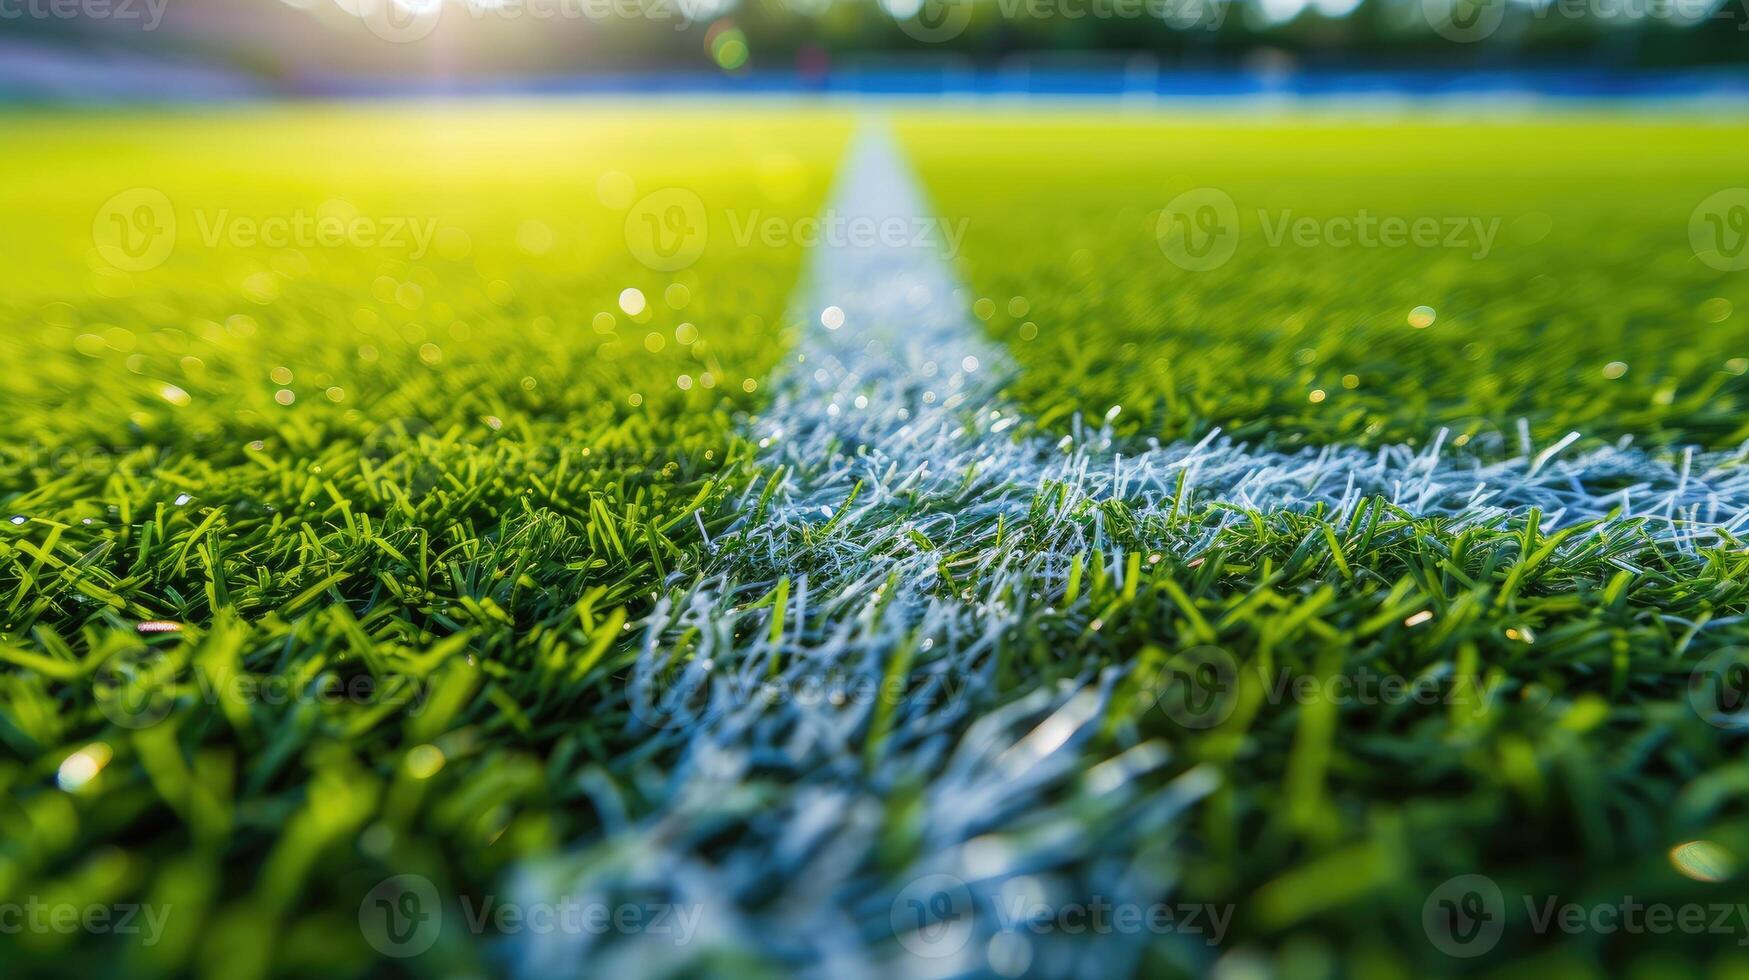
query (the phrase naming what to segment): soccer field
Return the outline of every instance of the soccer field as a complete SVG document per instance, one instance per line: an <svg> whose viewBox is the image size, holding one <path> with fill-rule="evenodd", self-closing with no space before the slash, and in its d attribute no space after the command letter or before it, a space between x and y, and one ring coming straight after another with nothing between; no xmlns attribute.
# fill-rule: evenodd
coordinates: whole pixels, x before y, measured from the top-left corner
<svg viewBox="0 0 1749 980"><path fill-rule="evenodd" d="M139 928L95 940L47 927L0 935L0 956L21 970L175 974L837 975L856 966L898 975L1414 976L1488 972L1732 976L1749 970L1735 869L1749 842L1742 803L1749 594L1749 252L1749 124L1708 116L1555 112L1481 116L1311 112L1234 121L1214 113L607 106L552 100L0 117L6 443L0 447L0 892L51 907L137 906ZM1621 897L1725 918L1700 938L1651 926L1565 930L1562 908L1597 909ZM540 928L540 917L635 913L603 928ZM1484 926L1454 933L1447 905Z"/></svg>

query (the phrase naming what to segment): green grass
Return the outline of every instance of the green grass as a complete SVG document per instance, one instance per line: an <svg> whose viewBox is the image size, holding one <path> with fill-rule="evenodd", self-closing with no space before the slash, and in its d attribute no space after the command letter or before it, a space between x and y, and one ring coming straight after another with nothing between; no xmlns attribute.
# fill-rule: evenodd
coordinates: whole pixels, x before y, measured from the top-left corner
<svg viewBox="0 0 1749 980"><path fill-rule="evenodd" d="M1122 405L1119 431L1137 436L1197 437L1214 425L1242 439L1286 445L1423 443L1447 425L1458 443L1518 451L1517 422L1526 418L1539 448L1575 429L1602 440L1631 434L1641 446L1677 442L1729 449L1749 437L1742 410L1749 401L1749 278L1704 265L1689 246L1690 213L1711 193L1740 185L1749 157L1745 126L1731 120L1539 114L1497 121L1347 117L1028 113L908 117L900 132L944 216L967 222L961 272L986 305L977 311L1025 368L1014 393L1045 424ZM1233 200L1238 220L1236 250L1218 268L1193 272L1169 261L1156 235L1158 215L1178 194L1213 187ZM1274 236L1284 220L1358 218L1363 210L1375 218L1499 221L1483 255L1481 232L1469 232L1462 248L1435 247L1382 248ZM1411 310L1433 308L1436 322L1422 330L1408 325Z"/></svg>
<svg viewBox="0 0 1749 980"><path fill-rule="evenodd" d="M1115 505L1104 516L1121 548L1168 556L1122 589L1101 575L1081 615L1039 624L1036 637L1015 651L1011 681L1017 688L1046 667L1128 656L1164 663L1174 651L1208 644L1230 653L1239 669L1231 716L1212 729L1187 731L1145 704L1128 723L1177 747L1179 769L1205 763L1221 774L1221 788L1203 808L1180 863L1183 897L1237 906L1231 948L1250 948L1286 975L1307 959L1375 977L1445 974L1462 968L1598 976L1612 957L1638 970L1724 976L1749 966L1731 938L1537 935L1518 896L1601 903L1632 897L1675 904L1735 901L1730 887L1692 881L1675 872L1666 852L1684 841L1708 838L1741 855L1749 837L1740 809L1715 794L1749 776L1732 740L1701 720L1685 694L1695 663L1745 642L1742 623L1749 558L1735 541L1678 559L1631 527L1565 536L1565 546L1518 521L1458 531L1446 520L1412 519L1377 500L1347 522L1287 515L1232 524L1197 551L1220 510L1200 507L1166 521L1135 520ZM1469 964L1446 959L1421 942L1421 903L1441 881L1468 872L1493 876L1508 896L1506 937L1489 958ZM1370 677L1416 678L1440 695L1428 703L1282 698L1295 684Z"/></svg>
<svg viewBox="0 0 1749 980"><path fill-rule="evenodd" d="M1712 192L1740 184L1749 146L1738 123L1549 114L1502 122L1126 115L1028 112L1024 115L912 114L899 131L943 217L967 222L959 269L971 287L974 312L1022 366L1009 392L1047 430L1121 406L1114 428L1132 440L1198 438L1217 425L1234 437L1286 449L1343 442L1422 444L1449 425L1448 449L1494 457L1519 453L1518 419L1526 419L1537 449L1576 429L1587 439L1732 448L1748 437L1749 278L1703 264L1688 243L1690 212ZM1130 554L1164 554L1129 596L1108 585L1065 624L1041 624L1009 677L1017 690L1045 666L1155 657L1209 643L1233 655L1243 684L1232 719L1206 733L1189 733L1150 713L1137 722L1223 774L1181 864L1185 895L1238 906L1233 940L1284 976L1397 976L1470 970L1521 976L1598 975L1612 962L1640 975L1732 976L1749 967L1733 938L1533 934L1518 897L1560 895L1567 901L1731 902L1734 892L1678 875L1666 852L1688 839L1714 839L1739 856L1749 844L1749 820L1718 794L1748 777L1737 738L1701 721L1685 695L1695 665L1745 642L1744 544L1731 536L1684 555L1624 525L1546 541L1521 520L1484 528L1409 517L1377 501L1347 522L1300 516L1228 518L1207 505L1153 527L1114 506L1105 520ZM1271 244L1263 221L1359 215L1501 219L1491 251ZM1462 963L1416 947L1423 899L1446 878L1476 871L1495 877L1508 895L1507 937L1489 958ZM1265 698L1284 679L1368 676L1470 678L1493 692L1479 704L1368 706ZM1156 236L1159 210L1181 192L1216 187L1236 202L1240 238L1229 262L1204 272L1175 266ZM1408 322L1417 306L1437 311L1431 327ZM1213 523L1229 525L1188 565Z"/></svg>
<svg viewBox="0 0 1749 980"><path fill-rule="evenodd" d="M847 127L834 116L692 110L665 114L506 106L319 108L172 115L8 118L0 207L5 273L0 411L10 423L0 476L0 530L0 784L0 892L169 903L179 910L157 947L101 950L62 935L7 937L19 965L117 961L148 973L193 968L235 974L363 966L369 953L355 926L357 898L390 869L418 868L448 888L482 887L516 859L558 848L587 831L566 776L577 766L614 757L618 722L599 709L629 654L618 633L671 571L697 563L699 526L753 478L735 416L759 405L781 342L801 250L739 248L724 216L731 207L790 217L817 212ZM203 240L221 213L261 218L322 210L437 221L431 254L372 247L249 248ZM635 174L636 194L682 186L707 203L713 232L697 265L676 274L645 269L626 248L624 206L603 203L602 176ZM180 236L167 262L143 273L115 271L93 249L91 227L107 197L133 185L160 188L176 206ZM167 720L135 731L112 723L95 698L125 664L139 663L148 680L166 676ZM230 696L237 676L288 678L292 689L373 678L365 696L329 704ZM88 744L112 759L75 793L56 789L57 766ZM448 761L428 780L408 773L409 750L433 743ZM136 622L184 623L182 633L140 636ZM618 297L638 287L649 309L628 316Z"/></svg>
<svg viewBox="0 0 1749 980"><path fill-rule="evenodd" d="M614 850L581 777L605 778L634 817L651 814L672 743L636 740L623 698L636 622L710 565L760 580L810 581L814 618L779 622L755 589L722 615L746 651L825 645L870 569L927 547L898 532L851 568L831 549L848 507L801 534L786 566L721 543L741 494L768 486L744 422L762 407L795 325L784 322L803 251L737 244L727 215L807 216L820 209L849 124L825 111L599 109L509 104L0 118L0 316L0 413L10 422L0 478L0 544L0 895L173 906L159 945L41 933L0 936L0 957L21 972L109 969L138 975L363 972L378 966L357 927L360 896L391 873L425 874L447 895L494 892L517 864ZM992 708L1113 667L1133 672L1086 751L1088 767L1143 746L1165 746L1168 762L1138 782L1152 792L1194 769L1220 777L1180 838L1115 858L1176 884L1175 897L1237 906L1227 950L1284 976L1408 977L1483 968L1530 974L1742 975L1749 959L1719 937L1531 935L1517 917L1498 951L1475 963L1446 959L1422 939L1421 902L1446 877L1486 872L1509 891L1584 901L1734 902L1736 886L1681 877L1666 852L1697 838L1749 856L1741 737L1704 722L1686 697L1694 666L1749 639L1749 552L1729 534L1679 548L1632 521L1547 533L1533 514L1474 525L1368 502L1351 515L1245 513L1199 498L1153 509L1047 489L1034 511L957 522L962 551L941 555L942 594L1029 610L993 648ZM1445 424L1482 452L1514 451L1519 416L1541 444L1566 432L1725 448L1742 439L1749 280L1705 267L1686 245L1690 209L1744 173L1746 135L1738 125L1541 116L1504 124L910 115L898 127L943 215L969 220L962 266L978 314L1021 365L1010 394L1047 431L1120 403L1122 436L1195 437L1211 427L1279 445L1423 440ZM1254 208L1502 218L1491 255L1263 245ZM200 221L301 211L436 220L430 255L387 248L206 245ZM690 270L660 274L628 254L625 201L668 186L690 188L709 207L710 243ZM1238 203L1245 233L1231 262L1197 274L1166 261L1153 213L1182 189L1223 187ZM113 193L155 186L175 204L182 237L161 267L118 271L93 248L92 225ZM1218 646L1238 667L1233 715L1212 729L1185 729L1143 695L1178 650ZM1269 697L1283 680L1371 674L1478 684L1487 697L1384 706ZM918 783L858 785L883 817L879 872L928 853L917 802ZM791 783L761 772L746 787L761 805L682 845L706 862L759 833ZM1094 842L1124 829L1098 795L1070 789L1038 804L1084 821ZM410 972L490 972L489 951L453 932ZM243 677L307 689L370 678L354 698L251 697ZM1212 962L1162 941L1143 965L1163 975L1197 975ZM888 712L846 749L873 769L899 725ZM1072 534L1107 545L1009 578ZM932 506L898 497L880 517L898 529ZM783 962L746 949L736 965L780 973ZM642 314L620 308L628 286L648 297ZM1420 304L1438 311L1426 330L1405 321ZM126 677L142 701L113 700Z"/></svg>

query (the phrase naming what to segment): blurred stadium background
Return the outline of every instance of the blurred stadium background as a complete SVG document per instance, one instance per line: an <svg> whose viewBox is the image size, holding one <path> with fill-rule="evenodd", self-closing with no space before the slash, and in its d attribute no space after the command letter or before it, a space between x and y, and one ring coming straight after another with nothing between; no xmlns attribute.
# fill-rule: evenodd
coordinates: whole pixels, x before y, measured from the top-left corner
<svg viewBox="0 0 1749 980"><path fill-rule="evenodd" d="M474 91L701 90L715 92L817 91L927 94L942 91L1163 96L1302 94L1363 95L1526 92L1591 97L1618 95L1744 97L1743 66L1749 63L1749 0L243 0L0 0L0 97L9 100L111 100Z"/></svg>

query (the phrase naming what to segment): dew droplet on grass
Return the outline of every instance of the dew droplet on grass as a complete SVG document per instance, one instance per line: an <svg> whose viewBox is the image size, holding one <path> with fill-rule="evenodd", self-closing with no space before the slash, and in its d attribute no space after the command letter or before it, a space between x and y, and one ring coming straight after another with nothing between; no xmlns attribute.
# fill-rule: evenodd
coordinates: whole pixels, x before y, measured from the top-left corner
<svg viewBox="0 0 1749 980"><path fill-rule="evenodd" d="M408 775L414 779L421 780L430 778L443 768L446 761L445 754L436 746L429 744L422 744L409 750L405 759L405 765Z"/></svg>
<svg viewBox="0 0 1749 980"><path fill-rule="evenodd" d="M1712 883L1728 880L1735 872L1735 861L1730 852L1717 843L1709 840L1694 840L1677 845L1670 850L1669 859L1674 868L1681 874L1693 880Z"/></svg>
<svg viewBox="0 0 1749 980"><path fill-rule="evenodd" d="M106 743L94 742L76 751L62 762L57 772L57 785L66 792L75 792L82 788L102 771L112 758L113 752Z"/></svg>

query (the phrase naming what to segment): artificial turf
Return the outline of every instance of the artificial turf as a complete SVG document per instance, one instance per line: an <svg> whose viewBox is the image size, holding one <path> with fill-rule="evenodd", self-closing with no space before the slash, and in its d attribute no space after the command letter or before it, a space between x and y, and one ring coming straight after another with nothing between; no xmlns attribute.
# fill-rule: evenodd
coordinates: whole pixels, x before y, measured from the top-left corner
<svg viewBox="0 0 1749 980"><path fill-rule="evenodd" d="M0 614L7 813L0 893L173 905L162 943L101 948L58 934L6 937L18 967L117 963L146 972L193 968L238 975L363 966L370 956L354 921L358 897L389 870L417 866L449 888L484 887L509 863L584 835L590 818L567 803L566 767L613 758L615 681L630 654L619 633L673 569L696 563L701 529L694 521L752 478L735 418L764 398L758 387L780 354L801 248L741 247L731 233L729 212L801 217L817 212L847 126L833 115L694 111L651 124L643 112L507 106L410 107L8 118L0 223L6 225L5 448L0 457ZM246 247L206 237L220 222L302 214L436 222L429 254L348 241L337 247ZM137 185L162 190L177 210L177 246L158 268L118 271L94 249L92 225L110 196ZM671 187L696 193L713 225L703 254L685 271L653 271L628 250L627 215L640 197ZM55 786L62 760L90 745L106 763L71 793ZM408 751L431 742L442 749L442 772L409 774ZM362 694L314 700L300 692L363 678ZM249 677L287 678L287 687L258 696ZM139 634L142 621L181 623L177 633ZM136 676L146 689L134 703L115 685Z"/></svg>
<svg viewBox="0 0 1749 980"><path fill-rule="evenodd" d="M1201 438L1211 430L1281 451L1338 444L1430 446L1461 459L1527 458L1573 431L1579 447L1626 440L1640 447L1742 449L1749 281L1698 256L1689 233L1701 201L1739 183L1749 145L1741 124L1716 119L1548 112L1508 119L1333 112L1256 117L1032 112L912 114L898 129L943 218L966 223L959 268L973 313L1020 363L1008 395L1053 434L1106 412L1123 445ZM1653 542L1631 526L1583 527L1547 539L1534 512L1485 527L1411 517L1379 503L1341 518L1248 514L1229 523L1219 502L1157 526L1111 514L1118 551L1169 556L1145 574L1137 602L1090 607L1101 633L1037 631L1034 666L1079 643L1110 651L1211 643L1234 653L1249 686L1233 719L1188 743L1225 773L1185 862L1185 891L1236 903L1239 932L1268 950L1257 962L1284 975L1470 971L1595 974L1611 963L1651 975L1728 975L1747 967L1735 935L1673 941L1650 936L1533 934L1520 915L1492 960L1405 957L1428 893L1446 878L1485 868L1512 896L1556 894L1595 905L1625 893L1673 903L1735 900L1729 886L1687 880L1665 853L1690 838L1715 838L1741 854L1746 824L1717 793L1744 778L1735 724L1700 717L1696 665L1734 661L1743 637L1743 543L1733 534L1700 534L1698 548ZM1285 676L1357 679L1372 671L1478 685L1477 705L1313 706L1259 693ZM1159 215L1180 194L1213 187L1235 204L1237 239L1229 260L1208 269L1179 265ZM1356 240L1360 216L1499 221L1495 239L1391 248ZM1175 549L1160 543L1213 522L1222 532ZM1280 232L1285 220L1319 221L1308 241Z"/></svg>
<svg viewBox="0 0 1749 980"><path fill-rule="evenodd" d="M1026 511L969 513L936 542L944 501L896 495L852 519L824 515L774 558L734 532L775 475L748 435L788 351L802 248L737 242L732 225L820 210L849 124L835 113L605 111L509 105L465 109L412 106L9 120L0 207L8 282L0 409L12 423L0 479L0 550L1 893L80 903L146 901L176 910L155 946L39 934L0 937L19 970L255 974L382 969L358 928L358 902L385 875L421 873L450 895L493 892L513 870L618 846L597 806L602 778L632 817L651 816L676 758L676 734L642 732L625 694L643 626L711 569L747 583L720 621L749 662L821 649L862 614L856 590L881 568L932 553L944 595L1000 605L1018 618L980 656L980 713L1103 676L1117 686L1082 755L1088 768L1165 748L1135 786L1158 795L1192 772L1209 788L1171 845L1117 856L1173 883L1172 895L1237 910L1223 948L1160 941L1129 967L1190 975L1223 964L1293 976L1403 976L1464 970L1721 975L1749 968L1733 937L1538 934L1516 925L1489 958L1454 961L1427 943L1420 915L1429 890L1454 874L1487 873L1513 894L1681 902L1733 901L1733 886L1681 876L1666 854L1688 840L1749 854L1740 736L1689 700L1693 669L1743 641L1747 556L1734 534L1628 521L1560 526L1535 512L1468 522L1366 499L1346 511L1254 512L1198 494L1144 503L1038 486ZM943 218L965 218L966 305L1020 366L1002 391L1049 440L1115 405L1118 445L1225 431L1277 447L1426 440L1444 424L1480 455L1515 453L1521 416L1536 447L1562 435L1727 449L1740 440L1746 285L1696 260L1686 234L1693 205L1743 171L1742 128L1713 122L1553 117L1498 123L1116 118L1029 121L912 114L897 125ZM1253 209L1502 217L1492 253L1261 245ZM320 210L437 220L431 251L206 245L203 221ZM1246 234L1227 265L1193 274L1161 254L1154 213L1181 189L1222 186L1240 206ZM899 871L928 846L918 803L931 772L894 788L874 772L911 708L854 728L846 752L870 771L844 778L886 807L878 870ZM112 193L157 186L179 207L179 244L161 267L120 272L92 247L91 221ZM710 245L688 270L652 271L628 250L628 205L663 187L689 187L709 207ZM1180 724L1145 689L1180 650L1221 648L1238 667L1231 715L1209 729ZM1371 675L1417 678L1454 697L1384 705L1271 695L1280 683ZM1085 786L1058 786L1032 809L1116 841L1125 815ZM497 969L495 943L450 932L432 954L395 967L434 974ZM777 973L796 964L759 947L699 950L700 966ZM758 833L756 812L725 819L692 848L703 861ZM362 679L357 696L230 695L268 678L303 692ZM788 777L761 773L746 795L782 812ZM782 617L793 582L833 601ZM909 653L919 669L956 655L945 636Z"/></svg>
<svg viewBox="0 0 1749 980"><path fill-rule="evenodd" d="M1444 426L1456 444L1495 454L1520 452L1520 419L1538 447L1577 431L1592 439L1734 448L1749 437L1742 410L1749 392L1749 279L1698 258L1690 233L1702 201L1739 183L1749 161L1749 131L1738 121L1715 116L1438 113L1427 119L1363 110L1322 114L1122 113L917 113L899 131L943 216L966 222L961 271L982 303L976 312L1024 365L1014 393L1037 419L1061 427L1076 410L1092 418L1120 404L1119 432L1165 439L1200 436L1213 426L1242 439L1287 445L1427 443ZM1161 247L1160 209L1200 188L1225 194L1237 220L1231 257L1211 269L1184 268ZM1380 222L1438 221L1426 237L1388 248ZM1411 314L1429 307L1431 324Z"/></svg>

